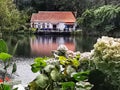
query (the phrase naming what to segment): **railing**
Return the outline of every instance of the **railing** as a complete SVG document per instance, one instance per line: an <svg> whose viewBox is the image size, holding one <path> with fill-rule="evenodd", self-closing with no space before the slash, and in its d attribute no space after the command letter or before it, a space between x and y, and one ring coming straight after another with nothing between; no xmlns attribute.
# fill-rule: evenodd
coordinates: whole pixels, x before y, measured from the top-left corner
<svg viewBox="0 0 120 90"><path fill-rule="evenodd" d="M72 32L74 30L38 30L35 32Z"/></svg>
<svg viewBox="0 0 120 90"><path fill-rule="evenodd" d="M65 35L63 34L67 35L72 34L70 33L74 30L38 30L34 33L37 34L50 34L59 35L57 34Z"/></svg>

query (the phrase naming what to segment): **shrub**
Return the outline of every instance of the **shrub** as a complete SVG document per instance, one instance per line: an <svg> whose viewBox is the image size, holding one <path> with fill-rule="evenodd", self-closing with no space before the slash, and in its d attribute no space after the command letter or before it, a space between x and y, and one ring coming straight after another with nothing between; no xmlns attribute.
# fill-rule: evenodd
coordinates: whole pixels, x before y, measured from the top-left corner
<svg viewBox="0 0 120 90"><path fill-rule="evenodd" d="M98 69L105 73L107 75L106 79L106 83L107 82L114 86L115 90L119 90L120 88L120 69L119 71L120 67L120 39L109 37L103 37L98 39L96 44L94 46L94 51L92 59L94 60L96 67L96 69Z"/></svg>
<svg viewBox="0 0 120 90"><path fill-rule="evenodd" d="M11 58L12 60L12 55L8 54L8 48L4 40L0 39L0 61L2 61L2 63L0 63L4 65L2 66L1 64L0 71L0 76L3 78L0 78L1 81L0 86L0 90L11 90L11 86L8 84L5 83L10 80L8 76L7 77L8 73L7 71L10 65L12 65ZM13 67L13 68L11 72L11 76L15 71L16 73L16 65L14 62Z"/></svg>
<svg viewBox="0 0 120 90"><path fill-rule="evenodd" d="M43 90L45 89L50 90L54 90L55 88L65 90L77 90L77 88L84 90L90 90L91 86L92 85L88 82L87 81L89 72L88 69L85 69L83 72L82 67L84 67L84 66L80 67L80 54L79 52L73 52L68 50L66 46L62 45L58 47L57 51L54 52L54 58L36 58L34 62L35 63L30 66L32 66L32 70L33 72L37 72L40 71L40 75L38 75L38 77L29 84L30 88L30 90ZM83 58L81 61L82 62ZM78 69L80 68L81 68L82 69ZM87 64L88 66L88 63Z"/></svg>

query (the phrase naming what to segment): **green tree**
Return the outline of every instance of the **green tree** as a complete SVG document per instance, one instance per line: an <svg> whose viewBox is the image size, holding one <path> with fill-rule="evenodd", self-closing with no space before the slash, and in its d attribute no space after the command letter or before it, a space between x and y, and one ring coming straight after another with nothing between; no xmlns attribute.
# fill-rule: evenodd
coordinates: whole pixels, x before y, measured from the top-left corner
<svg viewBox="0 0 120 90"><path fill-rule="evenodd" d="M81 26L85 27L84 29L88 31L89 28L90 32L89 30L90 33L92 29L94 33L95 31L102 32L110 32L114 30L120 29L120 20L119 22L120 18L120 7L118 6L110 5L106 5L101 7L100 7L96 9L93 9L87 10L83 13L81 18L78 19L78 23L82 25Z"/></svg>
<svg viewBox="0 0 120 90"><path fill-rule="evenodd" d="M21 25L22 24L26 21L25 20L23 17L25 16L20 14L20 13L16 8L15 3L14 5L12 0L0 0L0 13L1 11L0 16L0 30L14 30L18 29Z"/></svg>

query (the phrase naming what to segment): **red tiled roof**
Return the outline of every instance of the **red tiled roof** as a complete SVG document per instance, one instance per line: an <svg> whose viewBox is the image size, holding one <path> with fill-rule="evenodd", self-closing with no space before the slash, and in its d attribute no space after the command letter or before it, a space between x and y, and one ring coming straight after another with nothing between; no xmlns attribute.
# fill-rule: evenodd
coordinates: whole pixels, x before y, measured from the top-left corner
<svg viewBox="0 0 120 90"><path fill-rule="evenodd" d="M70 23L74 23L76 20L72 12L66 11L40 11L37 13L32 15L31 20L31 22L36 21L47 22L56 23L61 22Z"/></svg>

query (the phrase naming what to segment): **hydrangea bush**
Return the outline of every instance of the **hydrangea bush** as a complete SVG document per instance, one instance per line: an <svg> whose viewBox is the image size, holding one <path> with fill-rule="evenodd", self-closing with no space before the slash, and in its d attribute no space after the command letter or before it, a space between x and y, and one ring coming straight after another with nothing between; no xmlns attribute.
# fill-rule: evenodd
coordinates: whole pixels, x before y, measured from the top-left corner
<svg viewBox="0 0 120 90"><path fill-rule="evenodd" d="M105 73L106 75L106 82L107 82L114 86L114 90L120 90L120 38L107 37L103 36L103 37L98 39L96 44L94 46L93 56L92 58L95 63L96 67L96 69L98 69Z"/></svg>
<svg viewBox="0 0 120 90"><path fill-rule="evenodd" d="M66 46L63 45L59 47L58 48L57 50L53 51L53 58L36 58L34 62L31 66L32 66L32 71L35 72L40 72L40 75L37 76L35 80L34 80L29 84L30 90L56 90L55 87L58 90L120 90L120 66L120 39L116 38L109 37L103 36L103 37L98 39L96 44L94 45L94 49L89 52L79 53L81 52L75 52L68 50Z"/></svg>
<svg viewBox="0 0 120 90"><path fill-rule="evenodd" d="M53 89L57 88L57 90L61 89L64 90L76 90L77 88L79 89L86 90L90 90L91 86L92 86L88 81L88 76L89 72L87 68L84 68L84 70L81 68L85 67L87 59L88 59L88 55L83 55L79 52L75 52L68 50L66 46L62 45L61 46L60 45L56 51L53 51L53 58L36 58L34 62L35 63L31 65L32 67L32 71L35 72L40 72L40 75L37 76L36 79L29 84L30 90L55 90ZM85 61L84 64L81 62ZM87 64L88 66L88 63Z"/></svg>

